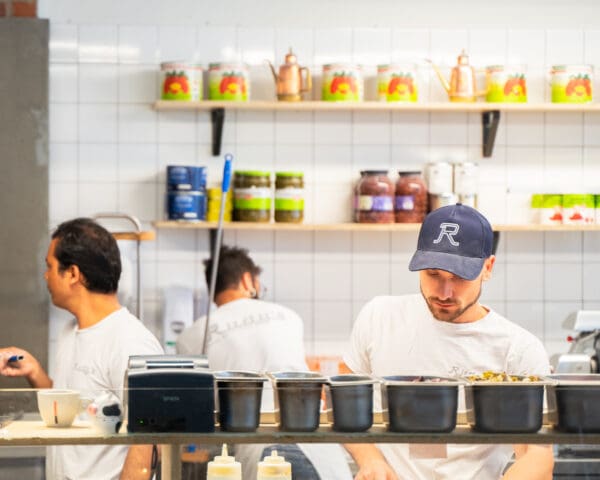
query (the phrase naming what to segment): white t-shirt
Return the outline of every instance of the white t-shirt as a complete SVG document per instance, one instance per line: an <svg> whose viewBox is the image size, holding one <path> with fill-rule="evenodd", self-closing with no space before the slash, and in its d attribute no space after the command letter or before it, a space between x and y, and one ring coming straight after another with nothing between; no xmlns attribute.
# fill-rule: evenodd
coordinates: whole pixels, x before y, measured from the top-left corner
<svg viewBox="0 0 600 480"><path fill-rule="evenodd" d="M352 332L350 349L343 359L354 372L378 376L397 375L409 375L458 376L481 373L486 370L503 371L512 374L548 374L550 370L547 354L541 342L528 331L490 310L483 319L470 323L456 324L435 320L421 294L402 296L385 296L377 297L365 305L359 314ZM424 459L412 454L408 444L383 444L378 446L391 466L401 478L420 479L441 479L474 478L480 480L499 479L512 453L512 445L447 445L445 458ZM459 394L459 410L464 410L464 398ZM376 405L380 406L380 398L376 397Z"/></svg>
<svg viewBox="0 0 600 480"><path fill-rule="evenodd" d="M210 369L215 370L241 370L273 372L278 371L307 371L303 341L303 323L300 317L289 308L276 304L254 299L240 299L224 304L211 313L207 353ZM341 446L333 444L300 444L299 446L314 465L323 480L348 480L352 478L345 452ZM181 333L177 341L177 352L181 354L199 354L202 347L206 318L203 317ZM265 444L237 445L236 457L242 464L244 480L256 478L256 467ZM261 411L274 411L274 399L271 385L266 381L263 390Z"/></svg>
<svg viewBox="0 0 600 480"><path fill-rule="evenodd" d="M54 388L78 390L84 397L94 398L104 391L111 391L123 401L123 388L125 375L130 355L140 355L162 354L163 350L156 338L139 320L123 307L92 326L84 329L79 329L75 318L62 332L57 350L56 373L53 384ZM71 446L47 447L46 475L49 480L104 480L119 479L129 446L89 446Z"/></svg>

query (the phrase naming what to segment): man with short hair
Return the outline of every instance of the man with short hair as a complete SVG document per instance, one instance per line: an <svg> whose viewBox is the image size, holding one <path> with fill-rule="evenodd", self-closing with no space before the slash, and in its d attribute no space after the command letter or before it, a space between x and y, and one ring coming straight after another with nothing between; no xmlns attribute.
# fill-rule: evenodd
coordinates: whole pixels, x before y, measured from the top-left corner
<svg viewBox="0 0 600 480"><path fill-rule="evenodd" d="M548 359L542 343L529 332L479 303L482 284L491 278L494 262L492 229L486 218L473 208L457 204L436 209L426 217L420 229L417 250L408 266L411 271L419 271L421 295L389 296L376 297L366 305L359 314L352 332L350 349L344 359L353 372L379 376L396 375L426 375L452 377L481 373L488 370L501 371L516 375L531 374L544 375L550 372ZM346 446L360 468L355 480L438 479L460 479L495 480L501 477L513 450L517 461L505 472L504 479L552 479L553 457L551 446L539 445L480 445L438 445L424 449L417 445L355 445Z"/></svg>
<svg viewBox="0 0 600 480"><path fill-rule="evenodd" d="M297 314L287 307L259 299L263 291L259 277L262 269L255 264L245 249L223 246L220 252L215 291L215 302L218 308L211 313L206 353L212 370L248 370L261 372L288 371L307 371L303 341L303 321ZM292 463L294 478L310 480L349 480L351 475L343 449L338 445L303 445L277 445L276 450ZM255 479L257 462L270 453L272 446L252 444L236 446L236 457L242 462L243 478ZM203 345L206 317L198 320L181 334L177 341L177 352L181 354L200 354ZM267 383L262 394L262 411L274 411L273 392ZM209 286L213 262L208 259L205 263L206 280Z"/></svg>
<svg viewBox="0 0 600 480"><path fill-rule="evenodd" d="M75 317L62 333L58 345L55 378L51 379L37 360L28 352L15 347L0 349L0 375L25 377L34 388L56 388L77 390L84 396L94 397L105 391L110 391L122 399L124 377L130 355L146 355L163 353L159 342L140 321L118 303L117 290L121 269L120 253L116 241L108 231L91 219L79 218L60 224L53 234L46 258L47 269L44 275L53 304L70 312ZM48 446L46 468L48 480L76 479L149 479L151 469L151 446L83 446ZM8 357L13 354L22 355L23 359L15 363L8 363Z"/></svg>

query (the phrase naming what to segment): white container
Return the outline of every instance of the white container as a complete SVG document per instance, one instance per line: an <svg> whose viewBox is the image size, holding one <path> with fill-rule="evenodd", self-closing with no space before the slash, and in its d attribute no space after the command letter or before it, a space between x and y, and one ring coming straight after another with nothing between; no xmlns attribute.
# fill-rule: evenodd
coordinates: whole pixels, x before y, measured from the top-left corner
<svg viewBox="0 0 600 480"><path fill-rule="evenodd" d="M432 162L425 165L425 176L429 193L436 195L453 193L453 167L451 163L445 162Z"/></svg>
<svg viewBox="0 0 600 480"><path fill-rule="evenodd" d="M213 461L209 462L207 466L207 480L242 480L241 465L237 460L236 462L234 457L228 455L227 447L224 443L222 449L222 455L214 457Z"/></svg>
<svg viewBox="0 0 600 480"><path fill-rule="evenodd" d="M460 163L454 164L454 193L460 196L472 196L478 194L478 185L479 173L478 164L471 162Z"/></svg>
<svg viewBox="0 0 600 480"><path fill-rule="evenodd" d="M263 461L258 463L257 476L257 480L292 480L292 475L291 464L285 461L285 458L277 455L277 451L273 450L270 456L264 457Z"/></svg>
<svg viewBox="0 0 600 480"><path fill-rule="evenodd" d="M364 84L362 68L358 65L350 64L328 64L323 66L322 91L322 101L362 101L364 97Z"/></svg>
<svg viewBox="0 0 600 480"><path fill-rule="evenodd" d="M202 100L203 92L203 68L199 65L187 62L163 62L161 65L161 92L160 97L164 100L197 101Z"/></svg>

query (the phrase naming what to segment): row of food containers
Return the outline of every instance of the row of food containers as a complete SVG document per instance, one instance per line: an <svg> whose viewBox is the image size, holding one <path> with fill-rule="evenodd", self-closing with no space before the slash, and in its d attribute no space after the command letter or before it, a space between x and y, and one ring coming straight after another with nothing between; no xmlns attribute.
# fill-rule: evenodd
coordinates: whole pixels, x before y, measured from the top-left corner
<svg viewBox="0 0 600 480"><path fill-rule="evenodd" d="M551 101L555 103L584 103L593 101L593 69L591 65L556 65L550 71ZM203 76L204 68L200 65L188 62L162 62L161 67L161 99L168 100L199 101L203 99ZM243 63L211 63L208 68L208 100L249 101L251 86L249 66ZM355 64L336 63L323 65L321 100L326 101L363 101L365 92L364 71L362 66ZM379 101L390 102L418 102L418 67L412 63L399 65L389 64L377 66L376 96ZM511 66L495 65L486 68L486 88L483 94L487 102L527 103L526 67L517 65Z"/></svg>
<svg viewBox="0 0 600 480"><path fill-rule="evenodd" d="M276 419L282 431L309 432L319 428L322 391L325 386L327 412L333 431L350 432L361 432L369 430L373 424L373 389L381 389L381 394L384 422L390 432L413 433L448 433L456 429L459 389L464 386L467 420L475 431L490 433L535 433L541 428L543 419L544 393L547 393L549 420L561 431L585 433L600 432L600 374L584 375L564 374L545 377L509 375L491 372L464 378L450 378L426 376L387 376L378 378L366 375L346 374L327 377L311 372L282 372L267 374L248 372L216 372L215 379L218 395L218 417L221 431L252 432L259 426L263 382L271 381L273 385Z"/></svg>

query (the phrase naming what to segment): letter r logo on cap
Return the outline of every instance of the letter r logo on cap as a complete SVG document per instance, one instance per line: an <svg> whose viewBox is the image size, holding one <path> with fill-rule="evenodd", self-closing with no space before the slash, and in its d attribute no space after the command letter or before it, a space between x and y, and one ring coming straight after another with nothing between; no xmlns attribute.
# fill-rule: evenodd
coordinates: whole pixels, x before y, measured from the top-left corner
<svg viewBox="0 0 600 480"><path fill-rule="evenodd" d="M459 246L461 244L452 237L457 234L460 228L460 225L453 223L447 223L445 222L440 224L440 232L438 237L432 242L435 244L439 244L442 240L444 236L447 237L451 245L455 246Z"/></svg>

